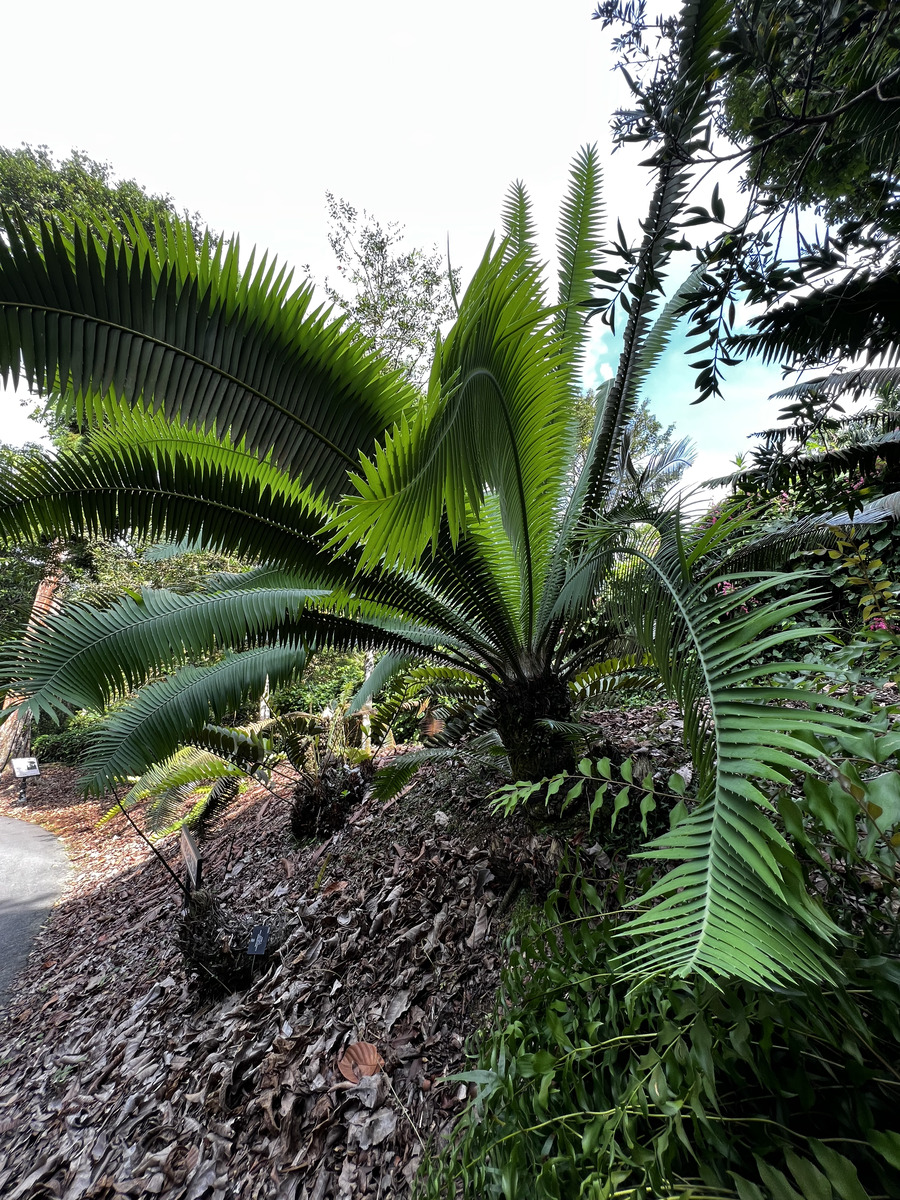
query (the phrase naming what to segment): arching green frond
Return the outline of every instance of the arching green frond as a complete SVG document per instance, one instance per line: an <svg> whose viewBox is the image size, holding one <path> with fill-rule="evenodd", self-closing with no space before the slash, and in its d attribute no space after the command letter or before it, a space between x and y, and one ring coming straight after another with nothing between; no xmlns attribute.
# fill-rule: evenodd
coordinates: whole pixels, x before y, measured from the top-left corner
<svg viewBox="0 0 900 1200"><path fill-rule="evenodd" d="M490 560L482 552L481 542L463 535L454 546L446 521L443 521L435 555L425 555L415 574L423 578L467 624L472 634L478 633L482 640L482 656L498 673L502 673L504 663L515 662L522 645L521 624L517 625L514 610L507 601L507 592L493 570Z"/></svg>
<svg viewBox="0 0 900 1200"><path fill-rule="evenodd" d="M616 609L660 674L667 693L680 704L698 785L697 802L645 852L648 857L674 859L677 864L642 900L658 903L629 924L628 930L645 938L625 966L634 974L657 972L735 976L766 987L796 978L819 980L831 971L823 946L835 933L823 911L809 895L792 851L773 821L774 806L765 786L788 786L794 772L815 773L821 754L815 738L852 722L830 698L826 708L815 693L770 680L777 671L805 669L802 664L759 664L767 649L810 636L812 630L783 628L783 623L805 610L812 596L807 593L769 602L762 595L774 585L790 581L796 590L796 576L771 574L747 579L734 572L711 578L702 571L702 542L676 532L651 555L635 549L631 567L614 592Z"/></svg>
<svg viewBox="0 0 900 1200"><path fill-rule="evenodd" d="M499 600L508 615L508 625L513 629L516 648L528 645L528 631L526 627L531 582L526 572L527 563L518 556L505 530L499 496L488 494L480 511L478 519L472 521L464 538L470 541L477 555L484 563L494 585Z"/></svg>
<svg viewBox="0 0 900 1200"><path fill-rule="evenodd" d="M58 224L41 227L39 241L25 225L5 217L6 240L0 243L0 377L25 380L41 393L70 395L78 417L99 424L109 392L178 417L187 425L226 433L328 496L337 497L345 490L346 472L417 397L399 373L384 374L384 364L343 320L332 320L330 311L313 307L311 287L290 290L291 276L264 257L241 268L237 243L197 249L181 227L171 222L154 248L141 230L135 230L133 250L119 232L111 230L105 247L80 226L67 233Z"/></svg>
<svg viewBox="0 0 900 1200"><path fill-rule="evenodd" d="M493 635L485 620L498 611L477 583L479 571L471 551L454 551L444 539L455 564L442 574L441 587L422 573L375 571L357 574L358 552L335 558L320 531L323 510L302 487L272 465L229 443L146 414L121 417L113 430L95 434L80 454L38 457L0 475L0 530L9 543L38 537L51 527L60 534L189 538L250 558L268 558L266 587L337 589L445 631L449 639L465 640L474 653L491 658ZM209 589L257 586L243 573L226 585L210 581Z"/></svg>
<svg viewBox="0 0 900 1200"><path fill-rule="evenodd" d="M649 668L650 664L646 655L632 654L604 660L576 673L569 682L569 688L574 700L580 704L611 693L644 689L653 682L654 676Z"/></svg>
<svg viewBox="0 0 900 1200"><path fill-rule="evenodd" d="M127 596L105 610L78 603L27 630L14 660L4 666L15 692L25 697L22 707L36 714L66 712L79 708L102 708L114 696L128 693L162 671L220 651L224 647L240 647L290 623L296 631L311 594L291 589L248 589L214 593L178 593L147 588L136 598Z"/></svg>
<svg viewBox="0 0 900 1200"><path fill-rule="evenodd" d="M155 832L171 827L185 807L186 803L199 786L224 780L237 781L246 777L246 770L212 751L189 745L184 746L162 761L155 763L136 780L122 798L109 809L98 824L102 825L124 809L128 810L140 805L145 806L146 825ZM208 794L185 815L188 824L201 815L211 798Z"/></svg>
<svg viewBox="0 0 900 1200"><path fill-rule="evenodd" d="M264 559L302 568L314 576L352 580L354 563L334 565L320 531L326 512L305 489L267 461L262 461L228 439L193 431L160 416L137 413L119 418L111 430L97 432L78 453L35 456L0 475L0 530L8 541L39 538L50 528L62 536L138 536L173 540L202 538L205 545L249 558Z"/></svg>
<svg viewBox="0 0 900 1200"><path fill-rule="evenodd" d="M258 700L268 682L273 689L297 680L305 667L308 650L298 641L253 648L239 654L229 654L208 666L185 666L169 677L145 686L130 703L110 716L85 760L84 789L98 796L130 776L141 775L154 763L167 758L186 742L202 735L205 726L241 709L246 703Z"/></svg>
<svg viewBox="0 0 900 1200"><path fill-rule="evenodd" d="M532 628L539 584L554 541L554 515L571 452L572 434L568 419L570 399L563 375L554 369L554 343L549 315L536 303L528 276L518 271L518 262L495 254L484 259L463 299L459 317L442 348L440 396L434 391L414 422L397 425L373 459L363 458L363 473L352 478L359 494L346 502L335 529L342 546L365 540L362 561L365 566L383 560L412 566L429 544L436 548L444 514L453 542L479 513L486 491L498 495L507 536L521 559L528 586L525 627Z"/></svg>
<svg viewBox="0 0 900 1200"><path fill-rule="evenodd" d="M568 363L573 385L577 383L588 331L586 302L591 299L595 270L600 262L599 243L602 233L601 172L596 144L581 148L571 167L569 188L561 209L557 243L558 265L558 302L560 310L556 318L557 335Z"/></svg>

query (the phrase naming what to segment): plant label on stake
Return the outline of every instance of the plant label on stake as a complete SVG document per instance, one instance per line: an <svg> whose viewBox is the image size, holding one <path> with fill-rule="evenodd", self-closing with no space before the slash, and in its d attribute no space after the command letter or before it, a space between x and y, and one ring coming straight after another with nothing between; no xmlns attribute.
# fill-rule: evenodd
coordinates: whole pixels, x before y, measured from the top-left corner
<svg viewBox="0 0 900 1200"><path fill-rule="evenodd" d="M27 778L40 776L40 770L37 760L31 756L26 758L13 758L11 761L15 777L21 780L18 801L18 806L24 806L27 801Z"/></svg>
<svg viewBox="0 0 900 1200"><path fill-rule="evenodd" d="M181 832L181 852L185 862L189 886L192 890L196 890L200 887L202 868L202 857L197 843L194 836L183 826Z"/></svg>
<svg viewBox="0 0 900 1200"><path fill-rule="evenodd" d="M261 924L253 927L251 931L250 940L247 949L247 954L251 956L259 956L265 953L270 933L270 924Z"/></svg>
<svg viewBox="0 0 900 1200"><path fill-rule="evenodd" d="M40 776L40 769L37 760L31 756L27 758L15 758L11 760L15 777L21 779Z"/></svg>

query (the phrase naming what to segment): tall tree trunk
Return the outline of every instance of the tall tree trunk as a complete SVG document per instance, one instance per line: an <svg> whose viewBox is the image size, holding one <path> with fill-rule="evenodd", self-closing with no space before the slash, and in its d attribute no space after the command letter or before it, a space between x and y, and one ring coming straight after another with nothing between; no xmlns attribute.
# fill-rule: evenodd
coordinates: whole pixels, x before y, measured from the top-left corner
<svg viewBox="0 0 900 1200"><path fill-rule="evenodd" d="M574 768L575 758L571 744L564 734L539 723L543 720L571 721L572 709L568 688L565 682L553 676L544 676L523 681L518 680L497 686L493 691L498 732L509 759L514 780L534 781Z"/></svg>
<svg viewBox="0 0 900 1200"><path fill-rule="evenodd" d="M0 772L4 771L11 759L30 756L31 746L32 718L30 712L21 717L17 712L9 716L0 727ZM27 631L41 624L52 608L61 586L62 578L57 564L50 563L46 574L38 585L27 627ZM3 701L3 710L7 709L18 703L22 696L9 692Z"/></svg>

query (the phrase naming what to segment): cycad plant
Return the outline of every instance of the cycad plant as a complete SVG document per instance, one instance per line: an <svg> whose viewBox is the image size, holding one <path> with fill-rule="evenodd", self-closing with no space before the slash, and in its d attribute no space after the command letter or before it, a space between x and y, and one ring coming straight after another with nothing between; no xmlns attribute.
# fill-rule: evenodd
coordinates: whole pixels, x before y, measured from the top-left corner
<svg viewBox="0 0 900 1200"><path fill-rule="evenodd" d="M237 245L200 248L174 224L152 245L135 229L130 245L112 230L103 244L77 226L32 231L10 221L9 243L0 245L0 369L19 374L95 430L82 454L44 459L2 483L0 520L8 538L43 530L198 540L244 558L253 569L213 580L205 592L186 596L146 590L101 611L77 605L29 634L9 674L34 712L66 712L138 689L136 700L112 721L89 763L89 785L99 791L163 758L208 725L295 676L307 653L325 645L383 650L370 692L415 662L444 688L476 695L480 736L505 753L513 778L541 778L570 765L573 699L618 656L632 669L637 646L685 708L695 754L707 756L696 819L666 852L690 861L690 881L665 896L642 967L731 972L762 980L824 969L812 935L825 929L813 905L797 891L789 852L765 814L766 796L743 776L783 779L807 762L819 717L810 709L779 727L777 687L741 691L754 673L747 648L757 632L776 626L778 609L734 621L723 638L713 628L723 615L711 602L711 571L722 562L722 539L683 533L677 518L658 516L622 463L623 438L644 384L679 317L681 298L661 305L662 282L728 9L716 0L693 0L684 7L679 65L663 140L654 153L657 181L624 302L627 316L618 371L600 395L592 443L575 477L575 414L586 335L585 316L600 258L600 178L594 149L578 154L560 218L558 296L547 298L526 192L516 184L504 213L504 237L488 246L446 338L437 342L427 393L421 397L346 325L266 259L242 265ZM634 527L651 523L661 531L664 557L632 544ZM599 600L620 618L610 627L596 620ZM612 566L623 552L632 568L618 576ZM728 911L715 923L713 897ZM613 594L627 584L628 604Z"/></svg>

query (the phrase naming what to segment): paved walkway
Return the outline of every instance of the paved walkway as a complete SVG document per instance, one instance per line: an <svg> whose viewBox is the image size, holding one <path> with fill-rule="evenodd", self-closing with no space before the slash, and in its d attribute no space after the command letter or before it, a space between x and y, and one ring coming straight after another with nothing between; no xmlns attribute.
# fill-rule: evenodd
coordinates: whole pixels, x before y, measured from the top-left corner
<svg viewBox="0 0 900 1200"><path fill-rule="evenodd" d="M63 883L71 867L61 843L55 836L38 826L7 817L0 817L0 1005L2 1005L8 989L24 964L40 926L59 895Z"/></svg>

